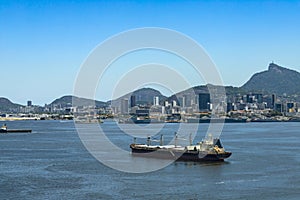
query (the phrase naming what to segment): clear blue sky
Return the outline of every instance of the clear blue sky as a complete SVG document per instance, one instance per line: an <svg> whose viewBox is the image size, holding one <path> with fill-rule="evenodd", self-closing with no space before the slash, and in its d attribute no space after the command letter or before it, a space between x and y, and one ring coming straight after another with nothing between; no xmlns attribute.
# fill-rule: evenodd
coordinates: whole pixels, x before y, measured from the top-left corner
<svg viewBox="0 0 300 200"><path fill-rule="evenodd" d="M75 79L82 63L92 49L108 37L129 29L145 27L159 27L173 29L189 36L202 45L218 67L225 85L241 86L256 72L266 70L269 63L273 60L277 64L300 71L300 1L251 1L247 2L233 1L97 1L36 1L0 0L0 59L1 79L0 96L8 98L14 102L25 104L27 100L32 100L34 104L44 105L63 95L72 93ZM99 97L99 100L109 100L105 97Z"/></svg>

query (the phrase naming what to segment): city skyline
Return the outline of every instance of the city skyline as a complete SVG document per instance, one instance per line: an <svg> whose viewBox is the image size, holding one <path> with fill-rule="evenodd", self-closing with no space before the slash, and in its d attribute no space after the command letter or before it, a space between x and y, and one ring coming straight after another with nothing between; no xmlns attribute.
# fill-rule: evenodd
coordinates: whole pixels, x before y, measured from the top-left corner
<svg viewBox="0 0 300 200"><path fill-rule="evenodd" d="M265 70L268 63L273 60L280 65L300 71L300 67L297 54L300 50L298 35L300 35L299 21L300 17L300 3L294 1L290 2L258 1L241 3L232 1L228 2L219 1L197 2L190 1L186 2L177 1L153 2L140 2L136 1L124 2L118 1L111 3L100 1L75 1L71 3L67 1L54 2L48 1L41 1L37 4L30 1L0 1L0 13L2 30L0 34L1 43L0 48L1 58L0 62L1 70L5 72L2 81L4 85L0 90L0 96L8 98L14 102L24 104L28 100L32 100L33 104L43 105L64 94L72 94L75 80L81 65L92 50L100 43L114 35L127 30L145 27L159 27L176 30L192 38L204 48L215 63L223 79L225 85L241 86L256 72ZM206 83L195 80L192 86L201 85ZM109 100L108 96L103 95L99 100Z"/></svg>
<svg viewBox="0 0 300 200"><path fill-rule="evenodd" d="M106 103L113 102L124 99L128 99L130 103L130 107L135 106L137 101L136 97L141 99L141 95L136 96L135 93L143 90L154 91L158 93L158 95L163 97L164 98L171 98L175 95L179 95L178 101L182 104L186 104L187 102L181 99L182 94L180 93L189 91L192 87L194 91L198 87L206 88L208 85L215 86L219 86L212 84L208 84L204 85L199 85L183 89L175 93L163 94L164 88L157 88L150 85L136 89L126 93L120 94L122 95L117 97L102 101L98 99L90 99L85 97L79 96L72 94L64 94L58 97L53 97L49 102L40 105L33 102L31 98L29 98L23 103L13 102L10 98L6 97L0 96L0 98L5 98L14 103L24 105L30 103L31 105L40 106L48 105L54 102L59 99L66 97L72 97L87 99L94 101L94 100L100 102ZM239 92L250 94L252 93L256 94L257 93L266 93L271 94L271 93L283 96L287 95L278 91L276 92L271 92L262 88L253 90L246 89L242 89L247 84L252 81L252 85L255 81L252 79L259 74L267 73L277 72L281 71L281 74L285 74L285 76L294 76L292 77L288 77L295 81L295 75L300 75L300 72L295 71L290 69L279 66L274 63L270 63L268 69L264 71L254 73L251 78L246 82L245 82L243 87L236 87L229 85L224 86L225 90L231 93L233 88L238 93L240 88L243 90ZM285 90L283 91L287 92L286 87L291 88L287 85L284 85ZM292 94L288 94L294 96L294 95L298 96L298 92ZM258 79L265 80L265 78L261 77ZM188 99L190 99L190 97L183 95ZM293 86L296 82L292 82ZM276 85L276 86L280 88L280 85ZM270 81L271 84L275 81ZM155 98L157 95L153 95ZM156 102L152 105L157 104ZM271 75L266 75L269 77ZM276 78L275 76L272 78ZM267 83L268 81L264 81ZM153 102L155 102L154 98ZM294 73L292 74L289 73Z"/></svg>

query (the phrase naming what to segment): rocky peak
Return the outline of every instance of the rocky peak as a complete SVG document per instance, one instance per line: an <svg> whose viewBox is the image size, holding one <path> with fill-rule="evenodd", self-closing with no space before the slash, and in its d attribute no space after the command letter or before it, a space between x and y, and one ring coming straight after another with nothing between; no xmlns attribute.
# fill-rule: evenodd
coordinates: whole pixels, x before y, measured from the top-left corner
<svg viewBox="0 0 300 200"><path fill-rule="evenodd" d="M274 93L279 95L286 94L291 95L296 94L300 94L299 90L298 85L300 85L300 73L294 70L288 69L277 65L273 63L270 63L267 71L260 72L253 75L242 87L243 90L250 91L265 91L269 93Z"/></svg>
<svg viewBox="0 0 300 200"><path fill-rule="evenodd" d="M282 67L273 63L270 63L269 66L268 71L273 71L274 72L281 73L286 69Z"/></svg>

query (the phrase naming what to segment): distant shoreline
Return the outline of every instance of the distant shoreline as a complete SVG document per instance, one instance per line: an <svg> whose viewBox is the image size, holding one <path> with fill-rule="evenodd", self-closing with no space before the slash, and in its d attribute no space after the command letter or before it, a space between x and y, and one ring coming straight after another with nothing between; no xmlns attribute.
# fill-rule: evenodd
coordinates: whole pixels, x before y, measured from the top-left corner
<svg viewBox="0 0 300 200"><path fill-rule="evenodd" d="M193 124L197 123L201 124L214 123L261 123L288 122L300 122L300 119L277 120L273 119L256 119L250 120L252 119L246 120L236 120L230 119L226 118L228 119L207 119L203 120L183 121L179 121L175 123L181 123ZM11 121L72 121L76 122L76 120L70 119L43 119L23 117L0 117L0 121L2 122ZM146 124L168 123L173 123L175 122L166 122L162 121L160 122L156 121L154 122L150 122ZM142 123L138 123L131 122L127 124L144 124Z"/></svg>

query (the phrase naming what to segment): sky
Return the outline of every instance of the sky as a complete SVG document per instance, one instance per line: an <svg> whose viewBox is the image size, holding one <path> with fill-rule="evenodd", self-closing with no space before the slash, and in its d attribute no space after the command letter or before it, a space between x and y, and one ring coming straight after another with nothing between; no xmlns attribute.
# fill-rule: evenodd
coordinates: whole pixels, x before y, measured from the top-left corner
<svg viewBox="0 0 300 200"><path fill-rule="evenodd" d="M0 60L1 78L0 97L5 97L16 103L26 104L27 100L32 100L33 104L38 105L49 104L55 99L67 94L73 94L74 84L83 63L93 50L104 41L122 32L133 29L147 27L156 27L174 30L191 38L201 45L216 65L225 85L242 86L254 73L266 70L271 61L277 64L300 72L300 1L175 1L83 1L77 0L69 1L65 0L57 1L20 1L0 0ZM104 91L97 92L96 99L105 101L110 99L110 95ZM203 85L203 80L194 79L191 85ZM117 66L112 73L120 71ZM186 78L194 75L186 73ZM109 91L109 87L105 89Z"/></svg>

